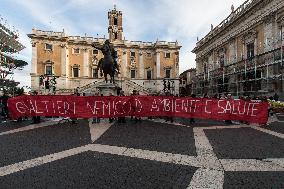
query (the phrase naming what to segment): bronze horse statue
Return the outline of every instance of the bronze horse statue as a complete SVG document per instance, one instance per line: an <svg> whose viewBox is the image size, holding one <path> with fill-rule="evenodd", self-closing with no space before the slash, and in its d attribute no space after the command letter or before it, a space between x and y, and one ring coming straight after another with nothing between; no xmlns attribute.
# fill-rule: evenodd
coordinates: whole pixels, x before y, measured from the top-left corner
<svg viewBox="0 0 284 189"><path fill-rule="evenodd" d="M117 55L112 45L111 47L109 40L106 40L103 46L101 47L99 47L94 44L92 46L97 49L102 51L104 58L100 59L98 65L97 70L101 70L100 71L101 76L104 75L106 83L108 82L107 77L107 75L109 75L111 79L110 78L110 83L115 83L114 77L117 69L117 73L119 71L118 68L118 66L116 61Z"/></svg>

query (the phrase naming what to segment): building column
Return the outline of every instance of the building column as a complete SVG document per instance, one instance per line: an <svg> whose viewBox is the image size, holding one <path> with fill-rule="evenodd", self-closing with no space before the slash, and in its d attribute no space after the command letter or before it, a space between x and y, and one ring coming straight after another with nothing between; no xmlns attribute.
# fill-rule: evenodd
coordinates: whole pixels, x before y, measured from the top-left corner
<svg viewBox="0 0 284 189"><path fill-rule="evenodd" d="M127 51L123 51L123 58L122 63L123 61L122 66L122 74L123 72L122 77L127 77Z"/></svg>
<svg viewBox="0 0 284 189"><path fill-rule="evenodd" d="M66 52L66 48L65 44L62 44L61 47L62 47L61 52L61 75L62 77L66 77L66 55L67 57Z"/></svg>
<svg viewBox="0 0 284 189"><path fill-rule="evenodd" d="M66 55L67 53L66 44L62 44L60 45L61 47L61 69L60 78L60 82L57 82L57 88L61 88L64 89L68 88L67 86L66 69L66 65L67 55Z"/></svg>
<svg viewBox="0 0 284 189"><path fill-rule="evenodd" d="M83 48L83 77L89 77L89 63L88 65L89 61L88 50L86 47L84 50Z"/></svg>
<svg viewBox="0 0 284 189"><path fill-rule="evenodd" d="M66 70L65 75L66 75L65 80L66 88L70 88L69 76L70 77L72 77L72 75L70 75L71 71L71 68L69 64L69 51L68 46L64 47L66 48L66 53L65 57L66 55L66 59L65 72Z"/></svg>
<svg viewBox="0 0 284 189"><path fill-rule="evenodd" d="M37 75L37 44L36 46L37 42L32 42L32 67L31 74L36 75Z"/></svg>
<svg viewBox="0 0 284 189"><path fill-rule="evenodd" d="M156 78L160 78L160 53L158 50L156 53Z"/></svg>
<svg viewBox="0 0 284 189"><path fill-rule="evenodd" d="M175 63L176 65L176 73L175 77L178 78L179 78L179 51L177 51Z"/></svg>
<svg viewBox="0 0 284 189"><path fill-rule="evenodd" d="M32 63L31 68L31 90L39 90L39 76L37 76L37 42L32 41L32 54L31 65Z"/></svg>
<svg viewBox="0 0 284 189"><path fill-rule="evenodd" d="M144 68L143 53L141 52L139 52L139 75L140 79L144 79Z"/></svg>

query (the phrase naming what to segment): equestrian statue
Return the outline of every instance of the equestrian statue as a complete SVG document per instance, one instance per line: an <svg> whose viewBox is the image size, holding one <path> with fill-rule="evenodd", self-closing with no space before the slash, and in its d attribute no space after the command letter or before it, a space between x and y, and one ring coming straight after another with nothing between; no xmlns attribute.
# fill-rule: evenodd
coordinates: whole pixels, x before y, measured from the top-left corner
<svg viewBox="0 0 284 189"><path fill-rule="evenodd" d="M98 63L97 70L100 70L100 75L105 77L106 84L108 82L107 77L108 74L110 77L110 83L115 83L114 76L116 72L119 73L119 68L117 62L117 53L114 49L113 45L111 44L109 40L106 40L103 45L102 47L101 47L94 43L91 45L96 49L101 50L104 56L104 57L100 59Z"/></svg>

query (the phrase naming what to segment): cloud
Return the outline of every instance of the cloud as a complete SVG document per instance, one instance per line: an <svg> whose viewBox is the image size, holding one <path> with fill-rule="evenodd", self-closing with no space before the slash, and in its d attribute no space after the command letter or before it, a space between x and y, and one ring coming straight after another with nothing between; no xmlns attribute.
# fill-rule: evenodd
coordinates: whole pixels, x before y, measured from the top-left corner
<svg viewBox="0 0 284 189"><path fill-rule="evenodd" d="M5 7L16 8L6 13L8 18L14 19L18 16L13 15L13 11L17 9L17 13L26 16L13 22L15 26L20 28L20 40L26 47L19 56L30 63L31 57L31 44L26 34L30 32L33 27L44 30L60 31L64 28L68 35L84 35L85 33L89 36L96 36L98 33L100 37L107 34L107 28L108 24L107 15L107 11L113 8L113 4L117 4L117 9L123 11L123 19L124 35L127 40L152 41L156 41L156 39L168 41L178 41L182 46L180 53L180 73L187 69L195 66L195 55L190 52L195 46L197 37L202 38L210 31L210 24L217 25L230 14L232 4L237 8L244 0L172 0L145 0L141 1L125 0L50 0L30 0L26 1L20 0L4 0ZM30 70L30 65L21 72L16 72L15 78L31 82L27 71Z"/></svg>

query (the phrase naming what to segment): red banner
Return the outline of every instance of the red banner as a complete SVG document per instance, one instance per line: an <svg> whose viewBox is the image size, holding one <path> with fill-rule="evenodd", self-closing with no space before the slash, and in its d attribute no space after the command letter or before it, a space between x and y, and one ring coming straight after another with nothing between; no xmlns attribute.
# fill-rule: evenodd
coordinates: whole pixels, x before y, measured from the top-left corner
<svg viewBox="0 0 284 189"><path fill-rule="evenodd" d="M268 117L267 113L268 107L268 102L253 101L233 100L205 99L206 98L181 98L169 96L108 96L90 96L86 97L80 96L22 96L9 99L8 102L9 113L11 118L16 118L24 116L55 116L77 118L86 118L97 117L106 118L111 117L134 116L142 117L155 116L168 116L188 118L195 118L219 120L234 120L243 121L251 123L258 123L263 124L267 122Z"/></svg>

